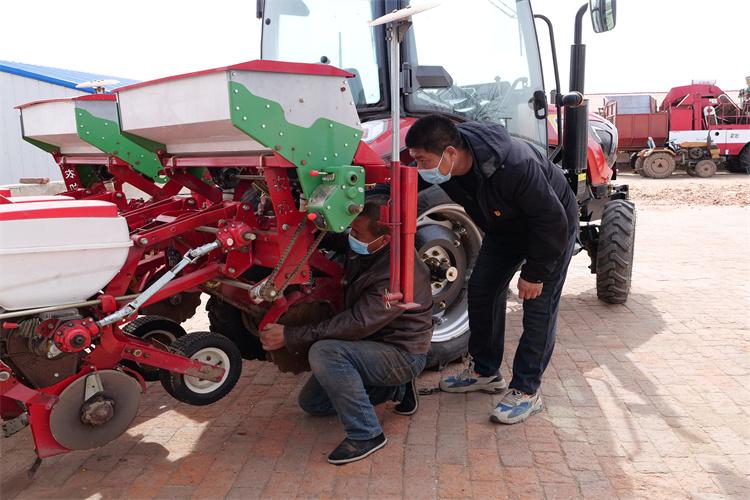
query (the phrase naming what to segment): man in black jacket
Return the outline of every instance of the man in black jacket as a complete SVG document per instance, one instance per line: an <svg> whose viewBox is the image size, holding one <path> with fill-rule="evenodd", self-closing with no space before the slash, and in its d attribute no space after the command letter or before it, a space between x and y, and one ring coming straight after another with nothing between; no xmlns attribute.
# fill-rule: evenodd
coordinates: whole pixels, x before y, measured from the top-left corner
<svg viewBox="0 0 750 500"><path fill-rule="evenodd" d="M379 222L380 208L388 199L381 196L368 199L361 214L353 221L348 239L350 248L346 266L346 285L343 310L331 318L315 325L293 326L267 324L260 336L265 350L270 351L285 347L293 354L307 354L313 374L299 394L299 403L303 410L314 415L338 415L348 436L328 457L330 463L343 464L364 458L385 445L386 439L372 406L387 401L400 401L394 412L411 416L417 409L419 402L414 380L424 367L432 336L432 295L429 271L415 253L414 300L420 306L408 310L387 306L382 297L390 282L389 228Z"/></svg>
<svg viewBox="0 0 750 500"><path fill-rule="evenodd" d="M509 424L520 422L543 409L539 390L541 378L553 352L559 303L578 228L578 208L575 196L561 170L530 144L513 137L501 125L485 122L467 122L456 126L446 117L431 114L416 121L406 135L406 144L417 165L424 180L439 185L453 201L460 204L486 234L470 278L468 290L470 334L469 351L474 364L460 374L441 380L440 389L450 392L501 392L510 387L490 416L491 421ZM500 373L504 345L506 300L509 283L520 266L518 290L523 303L523 331L513 364L513 377L508 387Z"/></svg>

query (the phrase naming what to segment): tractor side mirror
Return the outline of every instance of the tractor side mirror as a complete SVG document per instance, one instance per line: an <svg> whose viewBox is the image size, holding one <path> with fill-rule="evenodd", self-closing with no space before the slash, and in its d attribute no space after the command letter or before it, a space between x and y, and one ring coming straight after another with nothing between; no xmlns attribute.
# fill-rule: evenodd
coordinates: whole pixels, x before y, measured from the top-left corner
<svg viewBox="0 0 750 500"><path fill-rule="evenodd" d="M594 32L599 33L611 30L615 27L616 21L616 0L589 0L589 8L591 15Z"/></svg>
<svg viewBox="0 0 750 500"><path fill-rule="evenodd" d="M421 88L450 88L453 84L453 80L451 76L443 66L435 66L421 65L413 67L405 63L404 65L407 76L405 79L404 93L412 93Z"/></svg>

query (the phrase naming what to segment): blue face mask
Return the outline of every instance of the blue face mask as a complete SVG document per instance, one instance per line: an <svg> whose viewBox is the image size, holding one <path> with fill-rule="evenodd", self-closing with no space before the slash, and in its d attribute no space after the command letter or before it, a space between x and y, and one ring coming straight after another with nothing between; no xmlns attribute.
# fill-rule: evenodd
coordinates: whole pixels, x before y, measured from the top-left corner
<svg viewBox="0 0 750 500"><path fill-rule="evenodd" d="M368 249L369 245L382 238L384 236L381 236L372 241L373 242L365 243L360 241L354 237L350 234L348 235L348 239L350 247L355 253L362 255L366 255L370 254Z"/></svg>
<svg viewBox="0 0 750 500"><path fill-rule="evenodd" d="M419 173L422 179L427 182L433 184L441 184L447 181L451 178L452 169L455 162L451 165L451 168L448 174L442 174L439 169L439 168L444 156L444 152L443 152L437 166L431 169L419 170Z"/></svg>

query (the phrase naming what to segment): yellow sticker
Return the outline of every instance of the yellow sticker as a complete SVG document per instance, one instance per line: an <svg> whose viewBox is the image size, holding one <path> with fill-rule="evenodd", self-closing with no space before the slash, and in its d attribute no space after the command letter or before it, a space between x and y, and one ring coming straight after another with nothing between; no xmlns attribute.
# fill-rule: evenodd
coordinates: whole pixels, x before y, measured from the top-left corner
<svg viewBox="0 0 750 500"><path fill-rule="evenodd" d="M583 182L586 181L587 177L587 174L584 172L578 174L578 180L579 182Z"/></svg>

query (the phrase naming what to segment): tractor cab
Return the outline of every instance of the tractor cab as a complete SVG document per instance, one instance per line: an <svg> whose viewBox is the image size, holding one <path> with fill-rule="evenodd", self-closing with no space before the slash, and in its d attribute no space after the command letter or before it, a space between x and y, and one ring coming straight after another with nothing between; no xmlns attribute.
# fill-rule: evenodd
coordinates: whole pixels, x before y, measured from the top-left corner
<svg viewBox="0 0 750 500"><path fill-rule="evenodd" d="M547 146L546 101L534 20L529 1L487 0L452 0L414 16L401 44L401 108L405 117L416 117L429 113L447 114L458 121L483 120L501 123L514 135L545 151ZM389 67L386 33L384 25L369 27L367 22L406 5L405 1L359 0L284 0L266 2L259 10L263 17L262 59L331 64L354 74L349 84L366 131L366 139L372 141L388 130L387 119L391 108L388 95Z"/></svg>

